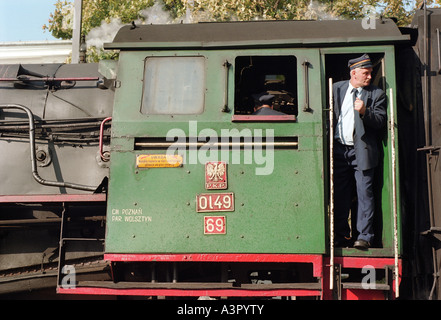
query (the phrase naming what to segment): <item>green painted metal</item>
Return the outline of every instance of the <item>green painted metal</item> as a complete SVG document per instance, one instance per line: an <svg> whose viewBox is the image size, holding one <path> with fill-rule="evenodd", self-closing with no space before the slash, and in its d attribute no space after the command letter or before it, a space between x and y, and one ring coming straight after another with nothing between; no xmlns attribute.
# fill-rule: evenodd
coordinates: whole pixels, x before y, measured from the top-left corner
<svg viewBox="0 0 441 320"><path fill-rule="evenodd" d="M325 55L370 52L384 53L387 88L395 88L394 46L355 46L323 49L315 48L265 48L210 50L203 49L157 50L121 51L117 78L121 84L116 93L112 125L112 139L107 221L106 253L313 253L326 254L328 249L328 169L325 127L327 112L325 68ZM137 150L134 145L138 138L166 137L172 129L181 132L187 137L203 134L206 129L220 137L226 132L239 135L247 130L269 134L273 131L275 137L298 137L298 149L274 149L273 171L267 175L256 175L256 169L269 164L245 163L245 150L240 151L239 163L233 163L232 150L228 157L228 190L205 190L205 161L187 162L177 168L136 168L136 156L142 154L165 154L167 150ZM291 55L297 58L297 97L299 112L296 122L233 122L235 85L234 78L236 56L264 56ZM195 115L147 115L140 112L144 79L144 62L147 57L202 56L205 60L205 105L203 113ZM363 252L351 250L339 250L336 254L393 256L392 201L390 145L386 142L383 147L384 151L383 179L381 191L381 207L383 248ZM214 193L233 192L235 197L235 210L230 212L197 213L196 195L203 193ZM226 234L204 234L204 216L226 216ZM225 102L225 60L232 64L228 74L228 100L229 112L222 112ZM310 63L308 85L303 82L304 60ZM308 91L311 110L303 111L302 105ZM187 150L182 154L187 161L195 154ZM207 154L196 154L202 159ZM219 160L216 154L211 160Z"/></svg>
<svg viewBox="0 0 441 320"><path fill-rule="evenodd" d="M118 78L122 83L116 94L112 126L112 146L108 206L106 252L157 253L203 252L252 253L322 253L326 252L325 237L325 211L323 173L323 133L320 90L310 95L312 112L299 112L297 122L269 123L232 122L234 98L234 64L230 71L228 103L232 110L228 113L222 112L224 98L225 74L223 63L227 60L233 63L236 56L269 55L293 55L297 58L298 82L297 94L299 103L304 100L305 84L301 81L303 72L302 61L307 60L316 67L309 75L311 89L320 81L320 64L319 51L315 49L292 50L288 49L270 49L264 50L210 51L205 52L179 51L178 56L204 56L206 60L206 88L204 113L196 115L146 115L140 113L144 59L148 56L170 56L163 52L142 52L134 51L121 53ZM223 133L242 135L247 130L253 134L262 132L264 136L273 132L275 137L298 137L298 149L274 149L274 159L258 164L253 152L251 163L246 163L244 157L246 149L235 154L240 158L235 164L232 155L235 151L230 151L228 168L228 190L205 190L205 160L185 164L178 168L136 168L136 154L165 154L167 150L134 150L135 139L143 137L166 137L170 130L181 130L187 137L201 134L207 128L221 137ZM196 212L196 194L214 192L233 192L235 197L235 212ZM204 216L226 216L226 234L204 234ZM256 168L265 168L274 166L270 175L256 175ZM184 158L190 160L190 151L185 151ZM205 155L198 152L199 159Z"/></svg>

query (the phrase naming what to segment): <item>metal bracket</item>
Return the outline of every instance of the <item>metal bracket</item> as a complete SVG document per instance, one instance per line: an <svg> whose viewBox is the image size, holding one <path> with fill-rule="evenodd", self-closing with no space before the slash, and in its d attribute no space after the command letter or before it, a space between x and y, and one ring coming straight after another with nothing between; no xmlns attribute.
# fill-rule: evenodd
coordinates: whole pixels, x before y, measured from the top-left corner
<svg viewBox="0 0 441 320"><path fill-rule="evenodd" d="M333 299L336 300L341 300L342 298L342 292L341 273L341 266L340 264L336 264L335 266L334 264L334 282Z"/></svg>
<svg viewBox="0 0 441 320"><path fill-rule="evenodd" d="M426 147L418 148L417 149L418 152L422 151L427 152L433 153L431 152L438 151L441 147L439 146L424 146Z"/></svg>
<svg viewBox="0 0 441 320"><path fill-rule="evenodd" d="M36 155L37 165L40 167L46 167L46 166L50 165L52 157L50 150L48 145L36 145Z"/></svg>

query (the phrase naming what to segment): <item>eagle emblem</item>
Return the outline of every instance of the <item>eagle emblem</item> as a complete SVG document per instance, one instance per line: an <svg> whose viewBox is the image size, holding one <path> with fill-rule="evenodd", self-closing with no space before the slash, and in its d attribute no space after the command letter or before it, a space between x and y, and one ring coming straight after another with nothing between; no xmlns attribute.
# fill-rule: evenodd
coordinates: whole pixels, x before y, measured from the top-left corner
<svg viewBox="0 0 441 320"><path fill-rule="evenodd" d="M214 189L227 189L227 172L226 168L227 164L223 160L218 162L207 162L205 166L205 186L207 190Z"/></svg>

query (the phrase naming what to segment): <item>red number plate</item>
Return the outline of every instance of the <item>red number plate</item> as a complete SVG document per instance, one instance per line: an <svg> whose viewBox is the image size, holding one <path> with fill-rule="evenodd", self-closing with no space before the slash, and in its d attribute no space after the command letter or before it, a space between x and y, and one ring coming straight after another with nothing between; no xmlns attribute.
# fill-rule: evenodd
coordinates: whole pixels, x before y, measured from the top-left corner
<svg viewBox="0 0 441 320"><path fill-rule="evenodd" d="M204 234L226 234L226 217L224 216L204 216Z"/></svg>
<svg viewBox="0 0 441 320"><path fill-rule="evenodd" d="M212 193L208 194L200 194L196 196L196 202L197 212L227 212L234 211L234 193Z"/></svg>

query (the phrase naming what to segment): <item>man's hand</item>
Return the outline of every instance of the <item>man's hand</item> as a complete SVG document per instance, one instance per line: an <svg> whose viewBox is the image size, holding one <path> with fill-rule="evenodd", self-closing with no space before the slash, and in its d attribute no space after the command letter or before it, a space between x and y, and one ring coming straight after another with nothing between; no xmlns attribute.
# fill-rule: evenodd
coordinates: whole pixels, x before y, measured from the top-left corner
<svg viewBox="0 0 441 320"><path fill-rule="evenodd" d="M363 100L357 97L354 103L354 110L356 110L360 115L364 115L366 108L364 104Z"/></svg>

